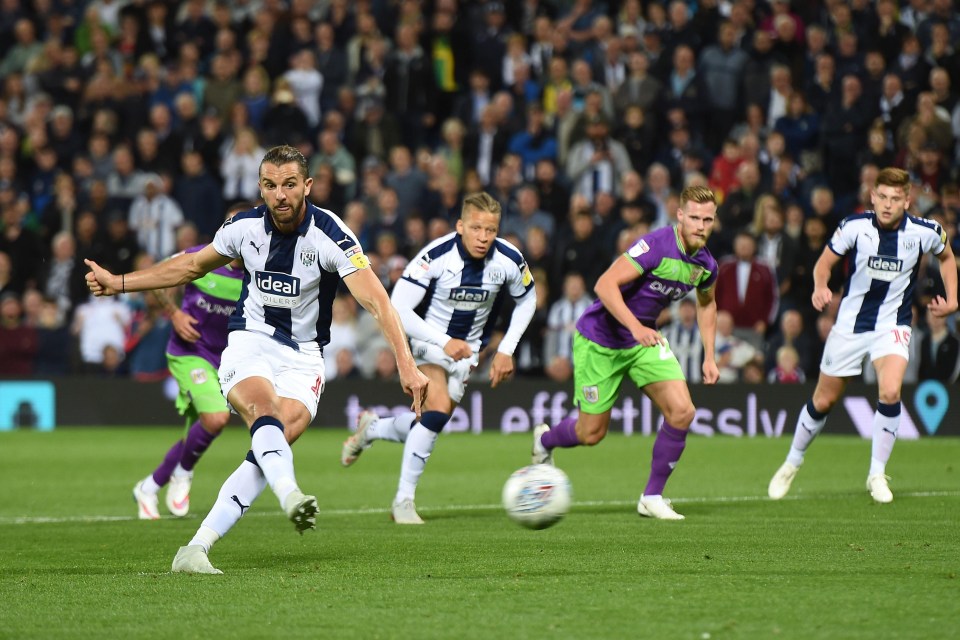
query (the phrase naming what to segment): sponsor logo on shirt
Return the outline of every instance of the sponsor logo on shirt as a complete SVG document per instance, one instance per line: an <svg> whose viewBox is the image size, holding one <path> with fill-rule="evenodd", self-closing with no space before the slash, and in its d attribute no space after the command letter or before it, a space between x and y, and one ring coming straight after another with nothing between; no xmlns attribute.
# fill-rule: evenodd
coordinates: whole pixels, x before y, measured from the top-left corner
<svg viewBox="0 0 960 640"><path fill-rule="evenodd" d="M649 285L650 289L659 293L673 300L678 300L686 295L687 291L680 286L668 285L663 283L658 280L652 280Z"/></svg>
<svg viewBox="0 0 960 640"><path fill-rule="evenodd" d="M268 306L290 308L296 307L300 301L301 286L299 278L284 273L268 271L255 271L255 282L262 295L263 305Z"/></svg>
<svg viewBox="0 0 960 640"><path fill-rule="evenodd" d="M198 298L196 302L196 306L207 313L225 316L229 316L233 314L236 308L236 304L230 305L212 303L204 298Z"/></svg>
<svg viewBox="0 0 960 640"><path fill-rule="evenodd" d="M903 266L903 261L895 257L878 255L868 257L867 262L867 275L874 279L887 282L891 282L901 273Z"/></svg>
<svg viewBox="0 0 960 640"><path fill-rule="evenodd" d="M358 269L364 269L369 267L369 262L359 245L354 245L345 251L345 255L349 258L352 264Z"/></svg>
<svg viewBox="0 0 960 640"><path fill-rule="evenodd" d="M470 311L475 310L489 299L490 292L482 288L468 287L451 288L448 299L454 309Z"/></svg>

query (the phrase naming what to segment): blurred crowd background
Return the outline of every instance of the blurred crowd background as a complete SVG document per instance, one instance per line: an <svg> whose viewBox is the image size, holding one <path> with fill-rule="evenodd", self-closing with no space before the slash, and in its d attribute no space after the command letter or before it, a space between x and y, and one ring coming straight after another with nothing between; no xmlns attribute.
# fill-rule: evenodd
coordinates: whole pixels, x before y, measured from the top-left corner
<svg viewBox="0 0 960 640"><path fill-rule="evenodd" d="M941 222L956 252L960 162L960 17L952 0L621 0L474 0L184 0L0 0L0 376L103 375L155 380L167 377L164 349L172 325L152 296L92 299L84 286L85 257L119 273L137 269L213 237L230 202L258 199L258 164L266 147L292 143L310 160L311 201L340 215L357 234L388 290L420 247L452 229L463 193L485 189L504 207L500 234L523 250L537 282L539 309L516 354L519 375L569 380L573 324L592 299L592 285L614 258L641 235L673 222L683 186L706 183L721 201L710 249L719 260L717 349L722 382L801 382L814 379L836 307L818 315L810 304L813 265L842 217L870 207L869 193L880 167L901 166L913 177L911 213ZM396 364L370 318L345 294L335 301L332 342L325 350L329 377L393 378ZM920 266L909 382L928 378L955 381L960 361L955 322L928 317L924 304L943 290L935 259ZM660 320L691 382L698 382L703 355L692 300L682 300ZM830 284L838 291L844 280L839 270Z"/></svg>

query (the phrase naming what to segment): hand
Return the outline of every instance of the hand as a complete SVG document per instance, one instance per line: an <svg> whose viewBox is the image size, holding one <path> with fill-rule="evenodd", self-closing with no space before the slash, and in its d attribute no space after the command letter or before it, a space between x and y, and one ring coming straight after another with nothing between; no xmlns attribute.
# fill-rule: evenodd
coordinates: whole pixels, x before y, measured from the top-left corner
<svg viewBox="0 0 960 640"><path fill-rule="evenodd" d="M429 382L429 378L415 367L409 368L404 367L399 369L402 390L413 398L411 409L416 415L418 421L422 413L422 407L426 398L427 389Z"/></svg>
<svg viewBox="0 0 960 640"><path fill-rule="evenodd" d="M92 270L85 275L86 283L90 291L97 297L104 296L118 295L121 291L117 284L119 285L117 276L99 266L96 262L88 259L84 259L84 263Z"/></svg>
<svg viewBox="0 0 960 640"><path fill-rule="evenodd" d="M703 379L704 384L714 384L718 381L719 375L719 370L716 361L709 359L710 360L704 360L702 367Z"/></svg>
<svg viewBox="0 0 960 640"><path fill-rule="evenodd" d="M515 370L515 365L513 357L497 351L492 360L489 373L491 384L491 388L495 388L498 384L511 376Z"/></svg>
<svg viewBox="0 0 960 640"><path fill-rule="evenodd" d="M444 347L444 353L456 361L471 357L473 352L468 343L460 339L451 338Z"/></svg>
<svg viewBox="0 0 960 640"><path fill-rule="evenodd" d="M181 339L189 343L195 343L200 337L200 333L193 327L200 322L180 309L176 309L171 316L171 321L175 332Z"/></svg>
<svg viewBox="0 0 960 640"><path fill-rule="evenodd" d="M927 306L933 315L939 317L945 317L957 311L958 305L956 301L949 303L941 296L936 296Z"/></svg>
<svg viewBox="0 0 960 640"><path fill-rule="evenodd" d="M832 302L832 291L827 287L823 287L821 288L816 288L812 296L812 303L814 307L818 312L822 310Z"/></svg>
<svg viewBox="0 0 960 640"><path fill-rule="evenodd" d="M664 345L665 341L663 337L660 333L653 329L640 325L638 329L631 329L631 333L634 339L641 345L647 347L651 347L657 345Z"/></svg>

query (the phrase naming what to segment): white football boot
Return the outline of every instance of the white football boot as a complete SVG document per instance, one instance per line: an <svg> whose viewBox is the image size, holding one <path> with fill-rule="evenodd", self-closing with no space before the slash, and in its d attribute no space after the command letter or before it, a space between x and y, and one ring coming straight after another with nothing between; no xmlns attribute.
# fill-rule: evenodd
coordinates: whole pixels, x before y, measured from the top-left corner
<svg viewBox="0 0 960 640"><path fill-rule="evenodd" d="M341 453L341 464L346 467L354 464L364 450L372 446L372 442L367 442L366 433L369 426L379 419L378 415L370 411L363 411L358 418L357 431L344 441Z"/></svg>
<svg viewBox="0 0 960 640"><path fill-rule="evenodd" d="M294 524L298 532L302 534L306 530L316 528L316 516L318 509L316 497L311 495L305 495L298 488L288 495L284 502L284 510L289 518Z"/></svg>
<svg viewBox="0 0 960 640"><path fill-rule="evenodd" d="M881 473L869 475L866 484L867 489L875 502L884 504L893 502L893 495L889 487L888 482L891 478Z"/></svg>
<svg viewBox="0 0 960 640"><path fill-rule="evenodd" d="M207 554L201 545L189 545L180 547L173 561L171 571L176 572L199 574L222 574L223 572L213 566L210 562Z"/></svg>
<svg viewBox="0 0 960 640"><path fill-rule="evenodd" d="M640 516L666 520L682 520L686 518L672 509L670 500L665 499L661 496L646 496L642 495L638 503L637 510Z"/></svg>
<svg viewBox="0 0 960 640"><path fill-rule="evenodd" d="M548 424L538 424L533 428L532 464L542 464L553 465L552 451L545 448L541 442L541 437L551 429Z"/></svg>
<svg viewBox="0 0 960 640"><path fill-rule="evenodd" d="M424 520L419 516L416 510L416 506L413 500L409 498L393 503L391 517L395 523L405 525L420 525L424 524Z"/></svg>
<svg viewBox="0 0 960 640"><path fill-rule="evenodd" d="M177 517L184 517L189 513L190 503L189 497L192 481L192 471L182 475L172 475L168 485L165 501L167 507L171 514Z"/></svg>
<svg viewBox="0 0 960 640"><path fill-rule="evenodd" d="M768 488L768 495L771 499L778 500L782 498L788 493L792 483L798 471L799 467L789 462L784 462L771 479Z"/></svg>
<svg viewBox="0 0 960 640"><path fill-rule="evenodd" d="M150 493L143 490L142 481L137 483L133 489L133 497L138 505L138 518L142 520L155 520L160 518L158 506L158 497L156 493Z"/></svg>

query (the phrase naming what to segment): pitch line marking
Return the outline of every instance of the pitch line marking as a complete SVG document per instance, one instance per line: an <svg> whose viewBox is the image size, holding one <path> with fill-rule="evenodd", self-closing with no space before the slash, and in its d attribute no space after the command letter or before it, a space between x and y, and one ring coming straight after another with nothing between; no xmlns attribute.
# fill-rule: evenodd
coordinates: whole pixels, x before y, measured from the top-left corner
<svg viewBox="0 0 960 640"><path fill-rule="evenodd" d="M741 496L724 496L677 498L671 501L679 504L741 503L798 501L810 499L844 499L862 495L858 492L843 494L812 494L787 496L778 501L774 501L763 495ZM77 523L125 522L140 520L134 516L80 515L56 517L40 516L0 516L0 525L58 524ZM423 512L457 512L495 510L503 508L500 504L480 504L478 505L442 505L434 507L425 507ZM365 508L320 510L319 515L343 516L385 514L390 513L390 507L369 507ZM896 497L917 498L960 497L960 491L925 491L921 492L898 492ZM571 507L625 506L634 505L636 501L575 501ZM271 509L251 512L244 517L276 517L282 513ZM194 517L181 518L165 515L160 519L190 519Z"/></svg>

